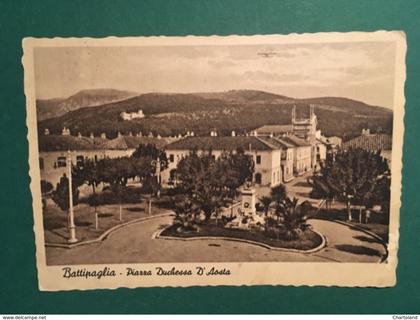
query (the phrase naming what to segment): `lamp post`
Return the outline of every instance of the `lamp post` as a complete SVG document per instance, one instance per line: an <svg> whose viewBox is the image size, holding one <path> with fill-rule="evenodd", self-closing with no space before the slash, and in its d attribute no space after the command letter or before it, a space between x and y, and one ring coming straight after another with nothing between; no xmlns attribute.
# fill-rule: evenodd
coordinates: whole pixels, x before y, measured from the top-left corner
<svg viewBox="0 0 420 320"><path fill-rule="evenodd" d="M161 177L161 165L165 166L166 164L166 162L165 161L161 161L159 157L157 157L157 160L152 160L151 163L152 166L155 166L155 176L157 177L158 187L157 196L159 199L160 195Z"/></svg>
<svg viewBox="0 0 420 320"><path fill-rule="evenodd" d="M351 200L352 198L353 200L354 196L349 194L344 193L344 194L347 199L347 205L348 217L348 221L352 221L351 208Z"/></svg>
<svg viewBox="0 0 420 320"><path fill-rule="evenodd" d="M72 166L71 153L69 149L68 151L67 161L68 169L68 177L69 199L69 209L68 214L69 228L69 232L70 236L68 240L69 243L74 243L78 241L76 237L76 233L74 220L73 201L72 179Z"/></svg>

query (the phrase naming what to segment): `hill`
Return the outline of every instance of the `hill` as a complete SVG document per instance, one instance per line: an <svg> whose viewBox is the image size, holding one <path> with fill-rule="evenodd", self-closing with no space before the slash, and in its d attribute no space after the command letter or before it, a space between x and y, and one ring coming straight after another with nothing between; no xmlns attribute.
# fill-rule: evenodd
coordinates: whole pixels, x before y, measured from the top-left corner
<svg viewBox="0 0 420 320"><path fill-rule="evenodd" d="M315 111L318 117L319 127L325 135L335 135L343 137L352 137L359 134L362 128L368 128L374 132L379 129L390 134L392 130L392 111L385 108L368 105L362 102L340 97L325 97L306 99L297 99L261 91L247 90L239 90L215 93L194 93L186 94L152 93L144 94L120 101L109 103L99 106L81 108L67 113L61 116L39 122L39 133L47 128L54 133L59 133L64 126L70 128L73 134L80 132L84 135L105 133L112 138L119 132L127 132L148 134L149 132L166 136L193 131L199 135L208 135L211 129L215 129L224 135L228 135L233 129L238 133L244 133L263 125L270 124L290 124L292 105L296 105L298 117L307 115L308 109L308 104L315 104ZM127 121L120 120L119 114L124 111L133 112L142 109L146 118Z"/></svg>
<svg viewBox="0 0 420 320"><path fill-rule="evenodd" d="M60 116L68 112L84 107L97 106L111 102L120 101L136 95L136 93L112 89L92 89L88 90L82 90L67 98L49 99L40 99L36 101L37 113L37 117L39 121Z"/></svg>
<svg viewBox="0 0 420 320"><path fill-rule="evenodd" d="M192 94L208 99L218 99L226 102L233 103L265 102L266 103L283 103L292 102L296 99L293 98L257 90L229 90L231 91L221 92L195 93Z"/></svg>

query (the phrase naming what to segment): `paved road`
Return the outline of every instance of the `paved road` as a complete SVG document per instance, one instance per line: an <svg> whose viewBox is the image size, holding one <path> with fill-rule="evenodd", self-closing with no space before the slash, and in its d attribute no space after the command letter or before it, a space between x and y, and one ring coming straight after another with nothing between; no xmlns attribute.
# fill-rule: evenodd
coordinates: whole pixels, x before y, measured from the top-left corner
<svg viewBox="0 0 420 320"><path fill-rule="evenodd" d="M259 246L237 242L220 240L216 241L210 240L188 241L156 239L152 239L153 232L171 223L172 217L166 216L127 226L114 232L106 239L100 243L68 249L47 247L47 264L52 265L116 263L147 263L170 262L229 262L252 261L309 261L313 262L317 261L363 262L378 262L385 253L385 248L371 236L343 225L328 221L316 220L309 221L317 230L326 236L328 246L317 253L307 254L273 251Z"/></svg>
<svg viewBox="0 0 420 320"><path fill-rule="evenodd" d="M313 171L310 171L301 176L298 176L289 182L285 184L288 196L291 198L296 197L302 202L306 200L317 206L320 200L310 198L309 195L312 189L312 187L307 183L307 179L313 175ZM271 187L265 186L256 187L258 197L265 196L269 196L271 191Z"/></svg>

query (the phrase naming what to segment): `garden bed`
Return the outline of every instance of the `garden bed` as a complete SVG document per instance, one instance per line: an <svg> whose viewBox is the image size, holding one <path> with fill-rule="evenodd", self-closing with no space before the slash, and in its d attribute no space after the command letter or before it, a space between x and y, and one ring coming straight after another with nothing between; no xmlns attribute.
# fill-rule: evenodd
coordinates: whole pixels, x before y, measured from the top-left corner
<svg viewBox="0 0 420 320"><path fill-rule="evenodd" d="M304 251L313 249L322 244L323 240L321 236L315 232L309 229L301 233L299 240L292 240L288 241L280 239L279 240L270 238L264 235L261 231L251 230L246 230L225 228L213 225L200 225L200 230L196 232L192 231L185 231L177 232L178 226L173 225L161 231L160 236L167 237L175 237L184 239L202 237L216 237L238 239L248 241L257 242L272 247L278 248L300 250Z"/></svg>

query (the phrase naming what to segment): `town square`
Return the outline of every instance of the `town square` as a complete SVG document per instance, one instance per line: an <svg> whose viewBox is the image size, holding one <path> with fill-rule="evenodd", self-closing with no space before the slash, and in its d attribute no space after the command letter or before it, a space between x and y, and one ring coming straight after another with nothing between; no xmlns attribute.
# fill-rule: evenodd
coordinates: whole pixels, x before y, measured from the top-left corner
<svg viewBox="0 0 420 320"><path fill-rule="evenodd" d="M364 150L364 156L379 157L378 167L384 166L380 174L387 174L387 157L391 149L390 136L365 130L358 136L343 143L339 137L325 137L317 127L316 105L306 107L307 118L296 119L296 105L292 109L291 125L264 126L243 135L232 132L230 136L221 136L214 130L206 137L196 136L194 132L188 132L184 136L166 137L130 133L126 135L119 133L116 138L71 136L70 130L65 128L57 136L46 131L40 138L40 161L44 186L44 217L47 263L53 265L117 263L219 261L294 261L383 262L387 257L387 227L383 201L371 199L350 204L348 217L345 199L339 194L321 197L313 193L326 191L315 184L326 164L339 154L347 155L356 150ZM308 208L302 213L293 212L297 217L292 217L290 230L273 229L273 235L266 232L270 223L285 226L281 221L290 199L297 199L301 208L306 204ZM67 191L62 200L57 191L67 180L71 176L74 192L78 194L70 208ZM188 196L181 185L189 183L188 178L197 179L193 184L203 183L202 188ZM221 167L219 172L214 168L222 159L232 161L237 168ZM322 239L304 239L303 234L314 229ZM205 224L220 224L226 232L218 230L204 230ZM194 163L188 164L188 160L199 161L201 171L194 178ZM223 178L228 178L222 187L222 191L213 190ZM162 235L174 225L178 228L167 237ZM189 170L182 179L178 177L180 170ZM197 196L206 197L206 203L200 202ZM215 182L209 175L220 175ZM263 237L252 237L259 232ZM69 214L74 221L67 220Z"/></svg>
<svg viewBox="0 0 420 320"><path fill-rule="evenodd" d="M180 285L316 284L362 286L385 286L395 282L401 164L400 145L395 149L401 118L401 87L395 87L395 79L401 79L401 65L394 62L403 58L404 41L398 33L382 33L234 37L188 37L89 39L82 43L77 39L28 39L23 63L28 67L28 81L35 80L34 91L28 92L28 126L32 143L30 157L37 256L40 283L43 288L102 288Z"/></svg>

